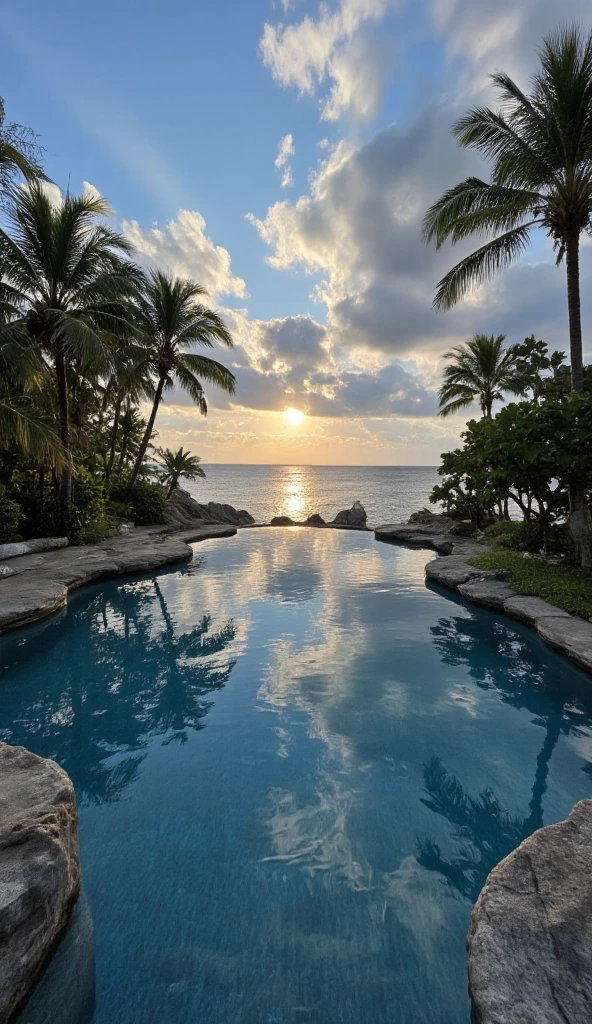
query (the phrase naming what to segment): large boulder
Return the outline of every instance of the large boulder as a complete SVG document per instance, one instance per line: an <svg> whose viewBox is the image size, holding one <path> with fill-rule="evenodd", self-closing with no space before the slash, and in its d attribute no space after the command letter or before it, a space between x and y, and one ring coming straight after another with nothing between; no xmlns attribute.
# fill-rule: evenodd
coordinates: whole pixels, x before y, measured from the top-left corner
<svg viewBox="0 0 592 1024"><path fill-rule="evenodd" d="M333 520L333 525L338 526L347 526L359 528L365 528L367 521L367 514L362 504L358 501L354 501L351 509L340 511Z"/></svg>
<svg viewBox="0 0 592 1024"><path fill-rule="evenodd" d="M287 515L279 515L281 516L276 516L271 519L270 524L272 526L293 526L298 524Z"/></svg>
<svg viewBox="0 0 592 1024"><path fill-rule="evenodd" d="M21 747L12 747L0 742L0 1024L5 1024L29 993L57 939L66 924L80 887L80 866L78 852L77 808L73 786L67 774L54 762L37 756Z"/></svg>
<svg viewBox="0 0 592 1024"><path fill-rule="evenodd" d="M246 526L254 524L255 520L246 510L238 510L228 504L213 502L205 504L200 504L186 491L181 488L176 488L167 502L167 508L169 523L180 529L189 529L197 525L226 524L237 526Z"/></svg>
<svg viewBox="0 0 592 1024"><path fill-rule="evenodd" d="M48 538L38 538L25 541L0 544L0 559L8 559L34 553L49 551L65 547L69 544L68 538L64 537L52 537Z"/></svg>
<svg viewBox="0 0 592 1024"><path fill-rule="evenodd" d="M473 910L467 943L468 953L469 985L476 1024L583 1024L592 1018L592 800L585 800L575 805L568 819L535 832L491 872Z"/></svg>

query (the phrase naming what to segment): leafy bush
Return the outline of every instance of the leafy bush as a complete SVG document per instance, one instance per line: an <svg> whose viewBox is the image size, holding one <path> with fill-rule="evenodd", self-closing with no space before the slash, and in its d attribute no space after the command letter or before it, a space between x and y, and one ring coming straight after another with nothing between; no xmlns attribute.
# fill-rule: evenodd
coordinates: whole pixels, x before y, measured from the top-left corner
<svg viewBox="0 0 592 1024"><path fill-rule="evenodd" d="M81 544L94 544L115 535L117 531L118 520L112 516L106 515L90 523L79 531L76 538L76 543Z"/></svg>
<svg viewBox="0 0 592 1024"><path fill-rule="evenodd" d="M509 550L492 549L470 560L473 565L480 569L502 571L511 587L520 594L536 596L572 614L585 619L592 619L592 571L553 562L540 558L526 557L518 552Z"/></svg>
<svg viewBox="0 0 592 1024"><path fill-rule="evenodd" d="M497 546L510 549L534 552L539 551L543 546L544 539L541 528L538 523L522 521L502 521L489 526L485 531L485 536L494 542Z"/></svg>
<svg viewBox="0 0 592 1024"><path fill-rule="evenodd" d="M136 525L154 525L167 523L166 502L166 496L162 487L158 484L139 479L132 487L126 483L117 484L111 488L110 496L111 502L125 504L129 511L129 516Z"/></svg>
<svg viewBox="0 0 592 1024"><path fill-rule="evenodd" d="M462 520L453 524L449 532L455 536L466 537L472 536L475 532L475 525L470 521L462 521Z"/></svg>
<svg viewBox="0 0 592 1024"><path fill-rule="evenodd" d="M0 486L0 543L6 543L19 539L19 527L22 517L22 512L20 506L17 502L12 500L7 496L5 487Z"/></svg>

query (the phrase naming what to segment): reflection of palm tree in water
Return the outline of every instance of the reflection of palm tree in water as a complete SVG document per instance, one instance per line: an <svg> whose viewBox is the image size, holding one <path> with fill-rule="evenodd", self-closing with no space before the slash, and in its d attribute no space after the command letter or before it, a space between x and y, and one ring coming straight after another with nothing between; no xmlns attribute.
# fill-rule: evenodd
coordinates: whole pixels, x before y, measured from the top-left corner
<svg viewBox="0 0 592 1024"><path fill-rule="evenodd" d="M16 713L10 731L3 732L2 738L11 743L24 743L45 757L57 757L74 781L80 803L116 800L136 778L150 738L161 735L164 742L188 739L188 731L201 729L212 703L207 696L226 685L236 661L220 657L236 638L236 627L231 619L218 631L210 634L211 618L205 614L194 628L178 633L157 579L119 587L111 599L101 592L76 613L79 623L66 618L56 626L53 642L67 649L73 629L84 636L84 661L89 671L81 671L81 662L65 660L62 673L53 675L47 686L36 692L34 701ZM161 627L155 613L156 601L165 627Z"/></svg>
<svg viewBox="0 0 592 1024"><path fill-rule="evenodd" d="M574 692L559 691L551 671L534 658L532 648L523 639L520 633L504 622L489 621L485 630L481 617L444 617L432 629L435 644L446 664L465 665L479 687L497 689L503 701L519 709L526 709L535 715L534 723L545 726L545 737L537 759L528 817L513 816L501 808L496 796L488 786L475 799L466 794L460 782L449 773L438 757L434 757L424 766L424 779L427 796L421 800L429 809L445 817L453 827L455 839L461 843L457 858L447 860L442 857L438 844L429 839L417 840L417 859L422 866L439 872L464 896L474 902L491 870L529 835L543 825L543 798L547 788L550 760L561 733L579 732L579 727L591 724L590 708ZM493 651L504 658L503 671L493 676L488 667Z"/></svg>

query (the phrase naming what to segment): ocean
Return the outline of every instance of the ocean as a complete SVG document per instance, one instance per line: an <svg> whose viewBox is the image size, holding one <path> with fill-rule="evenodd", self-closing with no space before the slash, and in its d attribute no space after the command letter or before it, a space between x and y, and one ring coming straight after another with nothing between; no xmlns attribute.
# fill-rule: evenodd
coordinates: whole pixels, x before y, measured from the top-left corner
<svg viewBox="0 0 592 1024"><path fill-rule="evenodd" d="M217 501L230 504L239 509L245 509L259 522L268 522L273 516L287 515L296 520L302 520L318 512L329 522L340 510L350 508L355 499L361 501L367 512L369 526L406 521L413 512L430 505L429 496L433 487L439 480L436 467L387 467L259 465L227 465L213 464L204 466L206 478L191 482L180 482L199 502Z"/></svg>

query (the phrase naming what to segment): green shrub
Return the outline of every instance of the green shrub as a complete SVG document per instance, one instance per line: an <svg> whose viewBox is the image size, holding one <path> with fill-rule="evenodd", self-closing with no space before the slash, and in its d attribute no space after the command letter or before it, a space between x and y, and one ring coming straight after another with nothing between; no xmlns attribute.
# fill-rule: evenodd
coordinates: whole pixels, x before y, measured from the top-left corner
<svg viewBox="0 0 592 1024"><path fill-rule="evenodd" d="M0 486L0 543L6 543L20 539L19 531L19 527L22 517L22 510L18 503L7 496L5 487Z"/></svg>
<svg viewBox="0 0 592 1024"><path fill-rule="evenodd" d="M118 520L112 516L106 515L101 518L96 520L81 528L76 537L76 543L81 544L94 544L115 535L117 531Z"/></svg>
<svg viewBox="0 0 592 1024"><path fill-rule="evenodd" d="M117 484L112 487L110 493L111 508L113 502L125 504L128 509L131 520L137 525L154 525L167 523L166 502L165 492L160 485L143 480L139 480L132 486L126 483Z"/></svg>
<svg viewBox="0 0 592 1024"><path fill-rule="evenodd" d="M510 586L520 594L537 596L553 605L563 609L573 615L588 619L592 618L592 571L582 569L536 557L526 557L517 551L494 549L490 550L471 559L471 564L480 569L502 571Z"/></svg>
<svg viewBox="0 0 592 1024"><path fill-rule="evenodd" d="M492 524L484 532L488 540L492 540L497 546L510 549L534 552L539 551L543 546L543 535L540 527L536 522L516 521L503 521Z"/></svg>
<svg viewBox="0 0 592 1024"><path fill-rule="evenodd" d="M455 536L466 537L472 536L475 532L475 525L470 521L459 521L454 523L449 532Z"/></svg>

